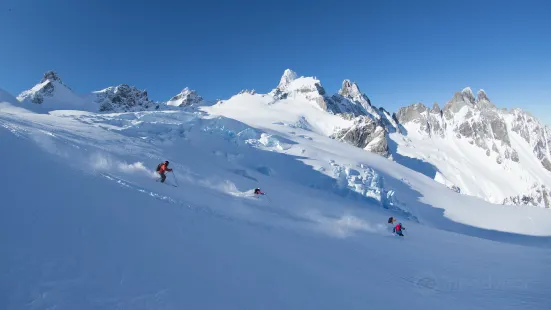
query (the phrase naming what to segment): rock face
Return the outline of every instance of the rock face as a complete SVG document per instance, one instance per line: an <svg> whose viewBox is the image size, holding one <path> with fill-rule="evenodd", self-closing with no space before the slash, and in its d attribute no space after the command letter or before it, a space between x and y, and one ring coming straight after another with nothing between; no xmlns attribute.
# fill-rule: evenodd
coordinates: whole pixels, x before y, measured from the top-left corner
<svg viewBox="0 0 551 310"><path fill-rule="evenodd" d="M444 115L446 119L450 119L465 107L471 108L474 107L475 99L472 90L468 87L459 92L455 93L453 99L448 102L444 108Z"/></svg>
<svg viewBox="0 0 551 310"><path fill-rule="evenodd" d="M41 81L41 83L48 82L57 82L62 85L66 86L68 88L62 81L55 71L49 71L45 73L43 78Z"/></svg>
<svg viewBox="0 0 551 310"><path fill-rule="evenodd" d="M512 196L504 200L503 204L508 205L528 206L539 207L551 208L551 193L548 187L541 185L535 184L530 192L522 195Z"/></svg>
<svg viewBox="0 0 551 310"><path fill-rule="evenodd" d="M481 89L477 94L476 106L477 106L481 109L495 109L496 107L490 100L484 91L484 90Z"/></svg>
<svg viewBox="0 0 551 310"><path fill-rule="evenodd" d="M354 125L349 128L343 129L335 133L332 138L351 144L355 146L386 157L390 155L387 138L387 133L384 127L381 123L366 116L360 116L354 119Z"/></svg>
<svg viewBox="0 0 551 310"><path fill-rule="evenodd" d="M401 125L428 137L438 137L446 139L455 138L465 140L472 145L483 150L485 155L494 159L497 164L508 170L513 165L522 165L518 150L514 148L511 139L511 134L517 134L529 144L534 155L540 161L542 169L551 170L551 131L531 115L519 109L514 109L510 111L499 109L492 103L486 93L481 89L474 98L470 88L465 88L462 92L457 92L441 111L437 105L430 110L422 104L416 104L402 108L396 113L396 118ZM548 206L549 189L540 183L536 183L533 190L528 191L524 194L507 198L503 203L508 204Z"/></svg>
<svg viewBox="0 0 551 310"><path fill-rule="evenodd" d="M349 100L356 105L362 106L363 110L359 110L363 113L361 114L369 113L374 114L378 114L374 110L368 97L363 93L361 93L359 86L355 82L353 83L349 80L344 80L341 88L338 93L341 97Z"/></svg>
<svg viewBox="0 0 551 310"><path fill-rule="evenodd" d="M414 123L418 124L421 131L429 136L437 135L441 137L445 136L446 123L443 117L442 112L436 103L430 111L424 104L417 103L410 106L401 108L399 110L396 114L397 121L401 124Z"/></svg>
<svg viewBox="0 0 551 310"><path fill-rule="evenodd" d="M519 135L531 146L534 153L545 169L551 172L551 129L548 127L543 125L530 114L519 109L513 109L510 113L512 122L511 130Z"/></svg>
<svg viewBox="0 0 551 310"><path fill-rule="evenodd" d="M177 95L171 98L166 104L170 106L184 107L185 106L196 105L200 104L205 100L200 96L199 96L195 90L190 90L190 89L186 87Z"/></svg>
<svg viewBox="0 0 551 310"><path fill-rule="evenodd" d="M431 136L439 136L443 138L451 134L458 138L465 139L470 143L485 150L487 157L496 152L496 162L502 164L506 159L515 162L519 162L518 152L512 148L506 121L506 116L491 103L483 90L479 91L476 100L470 88L465 88L463 91L456 93L442 111L436 103L431 110L419 103L399 110L396 115L400 124L418 124L420 133Z"/></svg>
<svg viewBox="0 0 551 310"><path fill-rule="evenodd" d="M256 90L252 89L253 90L246 89L244 89L240 91L239 94L248 94L253 95L257 94Z"/></svg>
<svg viewBox="0 0 551 310"><path fill-rule="evenodd" d="M114 87L109 87L103 90L94 93L95 97L94 101L99 105L99 112L129 112L159 109L159 104L148 99L147 91L142 91L132 86L125 84Z"/></svg>

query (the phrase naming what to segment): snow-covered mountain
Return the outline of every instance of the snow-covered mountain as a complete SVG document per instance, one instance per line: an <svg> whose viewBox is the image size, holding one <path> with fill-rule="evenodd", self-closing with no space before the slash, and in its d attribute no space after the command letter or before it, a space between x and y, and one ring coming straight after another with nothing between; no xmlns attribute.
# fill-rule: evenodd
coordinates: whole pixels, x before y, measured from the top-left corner
<svg viewBox="0 0 551 310"><path fill-rule="evenodd" d="M57 110L78 110L109 113L118 112L132 112L169 109L172 107L181 107L200 104L204 102L203 98L197 94L197 92L186 87L183 91L166 102L157 102L150 100L146 90L141 90L135 87L127 84L123 84L116 86L111 86L99 91L95 91L89 94L76 94L63 82L57 73L53 71L45 72L43 79L36 85L30 89L22 92L17 98L25 107L37 112L47 112Z"/></svg>
<svg viewBox="0 0 551 310"><path fill-rule="evenodd" d="M62 81L55 71L49 71L44 74L44 76L40 82L30 89L23 92L16 97L25 107L30 108L36 111L45 111L61 109L87 110L91 107L87 106L87 101L81 96L77 95L66 85Z"/></svg>
<svg viewBox="0 0 551 310"><path fill-rule="evenodd" d="M468 195L472 195L497 203L551 207L551 175L550 130L529 114L519 109L509 111L497 108L482 89L476 97L468 87L459 92L442 108L436 103L430 108L420 103L402 108L391 116L385 109L374 107L368 97L362 92L357 84L345 79L338 94L328 95L319 80L309 77L300 77L293 71L286 69L277 88L268 94L276 100L301 98L324 111L337 115L352 122L344 127L336 127L331 137L389 158L430 177L454 190Z"/></svg>
<svg viewBox="0 0 551 310"><path fill-rule="evenodd" d="M550 207L551 161L551 130L529 114L519 109L508 111L497 107L482 89L475 95L468 87L459 92L442 108L436 103L430 108L420 103L405 107L392 114L381 108L374 106L366 94L361 91L358 84L346 79L337 94L328 94L318 78L301 76L288 68L283 74L276 88L266 94L259 94L253 90L242 90L237 98L251 96L268 100L268 104L279 107L291 104L299 111L306 109L299 119L292 120L293 126L308 128L331 138L383 156L424 174L458 192L482 198L493 203L526 205ZM16 97L25 106L36 111L50 111L60 109L72 109L105 112L126 112L164 110L190 106L198 107L205 105L205 101L196 91L186 88L166 102L155 102L149 99L147 92L125 84L111 87L85 95L76 95L64 84L56 73L52 71L46 73L40 83ZM278 121L285 123L285 115Z"/></svg>
<svg viewBox="0 0 551 310"><path fill-rule="evenodd" d="M187 87L186 87L177 95L173 97L168 101L167 100L166 105L180 107L195 105L198 105L203 104L204 100L200 95L199 96L195 90L191 90Z"/></svg>
<svg viewBox="0 0 551 310"><path fill-rule="evenodd" d="M475 98L471 88L466 88L460 92L457 92L441 111L436 103L431 110L421 103L402 108L396 114L396 118L405 131L390 135L396 144L398 156L402 155L423 160L417 163L410 161L405 164L451 187L458 188L465 194L477 196L495 203L499 203L541 206L549 208L551 199L550 193L551 175L548 164L551 157L549 150L549 128L544 126L528 114L519 109L509 111L497 108L490 100L484 91L480 90Z"/></svg>
<svg viewBox="0 0 551 310"><path fill-rule="evenodd" d="M441 176L448 173L438 158L464 169L482 170L487 174L518 173L517 167L545 170L522 135L510 133L510 148L517 150L519 161L505 160L498 165L495 150L487 157L484 149L462 135L459 139L447 119L443 137L427 134L415 120L401 125L384 111L371 106L354 92L353 83L344 83L345 91L331 96L321 93L319 80L288 75L277 95L244 92L216 104L190 108L149 107L126 103L149 102L145 93L113 88L101 93L117 109L141 110L137 112L103 113L65 110L34 114L8 94L0 92L0 157L6 177L0 180L0 271L0 309L383 309L395 304L416 309L481 310L547 309L551 303L550 265L551 257L551 212L545 209L498 205L454 191L424 175L439 164ZM375 125L355 132L368 134L382 127L389 151L388 158L342 142L333 135L347 128L360 128L361 120ZM157 181L156 165L168 159L173 170L163 185ZM405 237L396 237L387 221L392 215L406 227ZM492 189L478 173L475 180L486 190ZM508 143L491 135L504 153ZM251 190L259 186L268 195L256 197ZM352 138L351 144L369 139ZM413 117L422 108L411 109ZM417 158L428 153L426 162ZM411 158L401 154L410 150ZM42 104L57 96L47 97Z"/></svg>
<svg viewBox="0 0 551 310"><path fill-rule="evenodd" d="M92 99L99 107L99 112L133 112L159 109L161 104L152 101L148 98L147 91L142 91L132 86L125 84L113 87L109 87L103 90L97 91L92 94Z"/></svg>
<svg viewBox="0 0 551 310"><path fill-rule="evenodd" d="M337 130L330 135L334 138L354 145L379 154L387 157L389 153L385 130L390 130L395 123L387 112L382 109L379 110L372 106L370 100L365 94L361 93L358 85L347 80L343 81L342 87L338 94L328 95L318 79L311 77L300 77L293 71L287 68L281 78L278 86L267 95L274 97L274 104L279 100L287 99L296 100L298 99L306 101L324 111L332 114L339 115L346 119L353 120L350 127Z"/></svg>

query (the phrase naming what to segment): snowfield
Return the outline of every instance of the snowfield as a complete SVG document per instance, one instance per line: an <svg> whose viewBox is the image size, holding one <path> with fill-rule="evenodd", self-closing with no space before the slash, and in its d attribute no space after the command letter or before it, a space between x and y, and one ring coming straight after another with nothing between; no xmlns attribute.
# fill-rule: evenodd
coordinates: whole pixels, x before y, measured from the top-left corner
<svg viewBox="0 0 551 310"><path fill-rule="evenodd" d="M244 93L212 106L177 110L101 114L90 112L63 110L40 114L21 108L9 94L0 93L0 147L4 173L0 209L0 309L379 309L398 306L413 309L549 309L551 305L551 212L545 209L497 205L455 192L428 177L388 159L327 137L334 129L350 126L349 121L325 112L298 97L274 101L272 96ZM156 182L155 166L166 158L175 172L168 174L167 185ZM398 218L406 228L404 239L393 235L386 221L390 215ZM251 191L258 186L268 194L256 199Z"/></svg>
<svg viewBox="0 0 551 310"><path fill-rule="evenodd" d="M511 144L514 149L519 151L519 161L523 164L507 161L500 165L496 164L496 154L486 155L484 150L473 146L465 139L457 139L449 127L445 138L434 136L429 138L424 135L419 134L419 127L415 124L409 124L405 126L408 133L407 137L397 133L391 133L390 137L396 145L398 154L411 158L419 159L420 166L415 167L415 163L409 166L447 186L458 186L463 194L479 197L493 203L500 204L507 198L515 194L528 192L536 184L542 184L551 185L551 173L543 168L541 164L530 151L532 147L515 132L510 131Z"/></svg>

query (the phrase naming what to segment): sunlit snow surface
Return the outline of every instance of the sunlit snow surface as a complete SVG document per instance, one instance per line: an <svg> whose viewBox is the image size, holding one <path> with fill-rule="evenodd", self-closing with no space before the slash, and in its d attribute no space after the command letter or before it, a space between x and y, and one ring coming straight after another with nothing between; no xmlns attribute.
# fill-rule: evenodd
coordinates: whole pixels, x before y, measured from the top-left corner
<svg viewBox="0 0 551 310"><path fill-rule="evenodd" d="M269 96L243 94L217 105L196 110L101 114L73 111L57 111L38 115L8 103L0 104L0 151L4 174L0 208L0 309L378 309L396 307L416 309L548 309L551 305L551 211L542 209L493 205L480 199L459 194L421 174L382 157L326 137L328 132L349 123L302 101L287 99L274 104ZM168 175L167 184L156 183L155 166L166 158L175 172ZM396 216L406 228L404 239L392 235L386 223L388 216ZM269 195L257 198L250 191L258 186Z"/></svg>

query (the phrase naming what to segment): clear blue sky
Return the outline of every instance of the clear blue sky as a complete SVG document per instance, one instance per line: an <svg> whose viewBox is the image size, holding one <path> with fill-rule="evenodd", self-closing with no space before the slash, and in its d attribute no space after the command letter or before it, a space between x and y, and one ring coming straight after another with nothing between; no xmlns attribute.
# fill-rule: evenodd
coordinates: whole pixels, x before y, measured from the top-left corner
<svg viewBox="0 0 551 310"><path fill-rule="evenodd" d="M400 106L420 101L430 105L435 101L444 103L465 86L485 89L492 100L501 107L523 107L551 123L551 1L449 1L445 0L431 1L286 1L156 1L104 0L85 1L67 0L1 0L0 5L0 87L15 94L34 85L46 70L55 69L69 86L82 93L124 83L147 89L153 100L167 100L187 85L209 99L226 98L247 87L264 93L275 87L284 69L293 68L299 75L317 76L328 92L336 92L345 78L356 80L375 105L394 111Z"/></svg>

